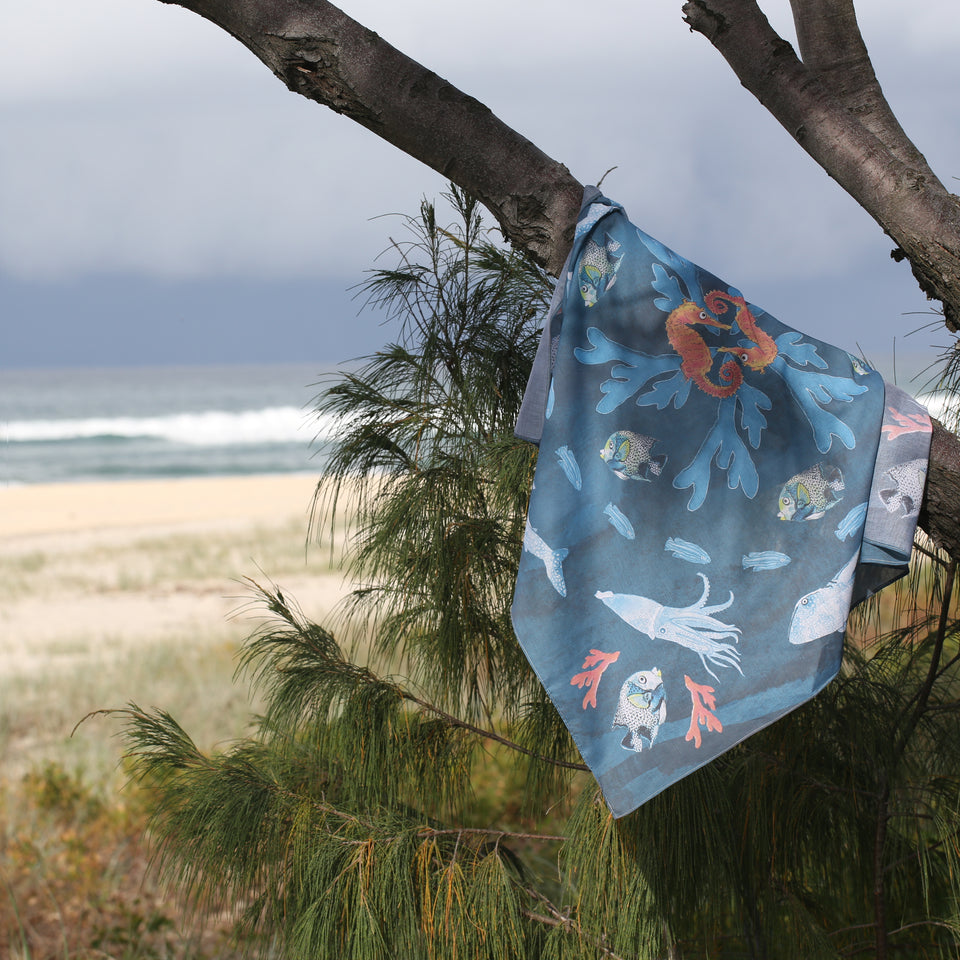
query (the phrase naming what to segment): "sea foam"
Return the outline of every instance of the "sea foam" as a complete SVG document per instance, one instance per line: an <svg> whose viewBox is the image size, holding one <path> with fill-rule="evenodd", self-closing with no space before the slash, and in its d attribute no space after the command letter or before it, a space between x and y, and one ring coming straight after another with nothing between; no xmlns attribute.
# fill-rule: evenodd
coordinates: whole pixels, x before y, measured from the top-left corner
<svg viewBox="0 0 960 960"><path fill-rule="evenodd" d="M229 412L216 410L145 417L115 417L8 421L0 425L0 437L8 443L44 443L78 441L92 439L153 439L191 446L219 446L253 444L302 442L306 445L314 438L322 438L329 434L330 424L314 414L292 406L280 406L261 409Z"/></svg>

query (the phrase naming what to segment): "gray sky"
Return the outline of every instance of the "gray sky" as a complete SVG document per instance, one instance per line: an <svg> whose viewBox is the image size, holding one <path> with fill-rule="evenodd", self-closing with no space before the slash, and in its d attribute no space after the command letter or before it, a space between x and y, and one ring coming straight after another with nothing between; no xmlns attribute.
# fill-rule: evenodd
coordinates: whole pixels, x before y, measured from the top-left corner
<svg viewBox="0 0 960 960"><path fill-rule="evenodd" d="M436 196L445 186L440 177L339 115L288 92L254 57L221 30L181 8L148 0L36 0L5 6L0 55L0 367L307 360L323 366L372 351L390 335L375 315L360 315L350 292L398 226L379 214L415 211L421 195ZM483 4L354 0L341 4L348 13L477 99L589 183L616 164L603 186L646 231L740 288L749 298L793 326L865 355L887 372L896 346L900 375L934 357L949 338L941 328L904 336L932 319L905 265L892 263L882 231L800 149L745 90L715 51L682 23L679 0L606 0L592 20L571 0L488 0ZM906 129L948 186L960 176L960 131L955 100L960 86L960 11L955 0L860 0L858 14L880 81ZM793 40L787 0L766 0L762 5L778 29Z"/></svg>

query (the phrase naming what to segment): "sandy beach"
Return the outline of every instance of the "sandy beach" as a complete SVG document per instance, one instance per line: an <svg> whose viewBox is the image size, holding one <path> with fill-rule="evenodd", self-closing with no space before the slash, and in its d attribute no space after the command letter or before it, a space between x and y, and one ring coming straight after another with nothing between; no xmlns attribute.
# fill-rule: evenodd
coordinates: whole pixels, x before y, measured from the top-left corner
<svg viewBox="0 0 960 960"><path fill-rule="evenodd" d="M296 598L306 616L329 627L335 607L349 587L327 544L307 543L310 510L316 477L305 475L264 476L35 485L0 489L0 765L6 775L32 743L66 737L73 723L88 710L132 701L203 714L220 713L241 696L231 681L234 653L262 616L262 607L250 604L251 588L244 578L281 585L285 596Z"/></svg>

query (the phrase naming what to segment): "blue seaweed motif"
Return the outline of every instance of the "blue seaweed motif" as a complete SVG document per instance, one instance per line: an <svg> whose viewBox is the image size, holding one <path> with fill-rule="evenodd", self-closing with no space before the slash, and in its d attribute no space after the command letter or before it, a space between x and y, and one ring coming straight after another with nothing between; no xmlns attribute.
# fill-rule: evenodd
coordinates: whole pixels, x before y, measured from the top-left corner
<svg viewBox="0 0 960 960"><path fill-rule="evenodd" d="M689 397L692 381L686 378L678 368L673 377L656 381L651 389L638 396L636 402L638 406L654 406L659 410L663 410L672 403L676 409L680 409ZM621 367L616 367L610 372L614 374ZM605 384L601 384L601 391L605 393Z"/></svg>
<svg viewBox="0 0 960 960"><path fill-rule="evenodd" d="M759 478L757 470L749 451L737 431L735 421L736 397L719 400L717 419L701 445L692 462L677 475L672 484L677 489L693 488L686 508L693 512L703 505L710 486L711 464L715 458L719 468L727 472L727 485L732 490L741 487L745 496L752 500L759 490Z"/></svg>
<svg viewBox="0 0 960 960"><path fill-rule="evenodd" d="M848 402L868 389L866 385L857 383L851 379L796 368L786 363L783 356L779 355L768 368L778 374L784 381L813 430L815 444L822 454L830 451L835 436L847 449L855 448L855 437L849 426L837 417L820 406L833 400Z"/></svg>
<svg viewBox="0 0 960 960"><path fill-rule="evenodd" d="M667 313L680 304L684 298L680 291L678 280L682 282L687 291L687 298L703 305L698 268L690 261L680 256L652 237L637 229L638 238L655 258L672 271L674 275L670 275L658 264L653 264L654 279L652 287L665 296L655 301L655 306Z"/></svg>
<svg viewBox="0 0 960 960"><path fill-rule="evenodd" d="M620 509L611 502L607 504L603 511L610 523L616 531L627 539L632 540L635 538L635 531L630 521Z"/></svg>
<svg viewBox="0 0 960 960"><path fill-rule="evenodd" d="M559 464L570 483L578 492L582 487L582 480L580 468L575 456L568 446L564 445L557 449L556 452Z"/></svg>
<svg viewBox="0 0 960 960"><path fill-rule="evenodd" d="M547 420L551 417L555 403L555 393L553 380L551 379L545 410L545 416Z"/></svg>
<svg viewBox="0 0 960 960"><path fill-rule="evenodd" d="M763 431L767 425L767 421L762 411L772 409L772 403L767 395L762 391L744 382L738 391L736 397L741 409L741 426L746 432L751 446L755 449L759 447Z"/></svg>
<svg viewBox="0 0 960 960"><path fill-rule="evenodd" d="M802 339L803 335L797 331L789 331L779 336L775 341L780 356L784 356L793 361L800 366L815 366L820 369L826 369L829 364L818 355L815 345Z"/></svg>
<svg viewBox="0 0 960 960"><path fill-rule="evenodd" d="M603 414L612 412L629 399L651 380L666 372L679 370L681 357L672 354L653 356L634 350L608 338L597 327L589 327L585 333L591 346L587 348L578 347L574 349L574 356L579 362L590 365L603 364L612 361L620 361L611 371L612 378L603 382L599 388L604 395L597 405L597 412Z"/></svg>
<svg viewBox="0 0 960 960"><path fill-rule="evenodd" d="M850 510L838 525L835 531L835 536L842 541L858 532L863 525L867 514L868 502L863 502Z"/></svg>
<svg viewBox="0 0 960 960"><path fill-rule="evenodd" d="M739 487L750 500L758 494L759 478L749 447L758 450L768 423L765 414L773 405L768 394L744 380L735 395L717 400L717 417L692 461L673 479L677 489L692 489L687 509L698 510L709 492L712 463L727 474L727 486L732 490ZM652 406L661 411L672 404L678 411L688 400L693 384L681 370L682 359L678 354L649 355L612 340L594 326L585 331L590 347L577 347L573 353L580 363L596 365L614 362L610 378L600 384L601 397L595 409L599 414L609 414L633 397L638 406ZM848 402L869 389L849 377L827 374L828 363L818 352L816 344L804 340L800 332L788 331L776 338L777 356L765 368L779 376L811 428L814 441L820 453L829 453L835 438L848 449L855 448L855 435L846 423L824 407L834 401ZM687 299L703 305L704 296L698 267L637 229L638 237L659 263L652 263L652 288L662 295L653 301L657 308L668 313ZM734 288L728 288L728 296L741 296ZM750 305L755 317L764 313ZM738 431L736 412L740 411Z"/></svg>
<svg viewBox="0 0 960 960"><path fill-rule="evenodd" d="M678 558L694 564L711 564L711 558L705 550L697 544L678 538L667 538L664 549Z"/></svg>
<svg viewBox="0 0 960 960"><path fill-rule="evenodd" d="M654 263L653 267L654 279L652 283L653 288L665 296L654 299L654 305L665 312L669 312L682 302L684 298L678 281L676 277L667 273L660 264Z"/></svg>
<svg viewBox="0 0 960 960"><path fill-rule="evenodd" d="M742 565L744 570L765 571L777 569L790 563L792 559L787 555L773 550L752 552L742 557Z"/></svg>

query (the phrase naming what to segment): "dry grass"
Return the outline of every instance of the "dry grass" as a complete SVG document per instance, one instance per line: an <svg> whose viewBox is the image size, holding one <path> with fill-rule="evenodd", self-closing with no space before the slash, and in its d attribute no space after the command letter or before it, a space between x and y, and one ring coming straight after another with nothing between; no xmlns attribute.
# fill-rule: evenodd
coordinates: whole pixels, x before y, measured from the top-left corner
<svg viewBox="0 0 960 960"><path fill-rule="evenodd" d="M0 553L0 882L0 957L7 960L192 960L233 957L227 918L188 918L148 870L149 850L144 838L146 805L137 788L127 785L116 718L97 716L72 729L90 711L124 706L130 701L171 711L204 750L244 734L257 707L245 686L233 682L236 650L255 626L256 614L241 578L272 579L298 599L309 617L325 623L347 588L329 548L306 547L306 514L299 502L295 510L281 510L276 520L136 524L7 538Z"/></svg>

